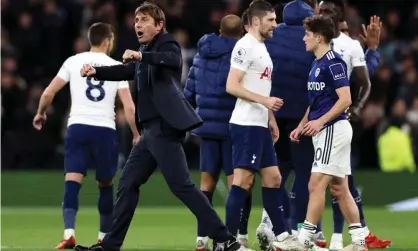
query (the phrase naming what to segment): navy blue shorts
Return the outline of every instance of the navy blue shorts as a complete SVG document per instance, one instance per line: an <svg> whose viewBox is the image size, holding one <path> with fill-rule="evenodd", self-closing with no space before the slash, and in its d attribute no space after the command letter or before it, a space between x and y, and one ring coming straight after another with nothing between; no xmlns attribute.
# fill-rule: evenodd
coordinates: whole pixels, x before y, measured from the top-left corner
<svg viewBox="0 0 418 251"><path fill-rule="evenodd" d="M221 140L202 138L200 149L200 168L201 172L206 172L211 174L215 176L219 175L223 167L224 172L226 176L233 175L232 160L232 144L230 140Z"/></svg>
<svg viewBox="0 0 418 251"><path fill-rule="evenodd" d="M117 132L113 129L105 127L94 126L79 124L73 124L68 127L65 140L65 148L64 171L66 173L80 173L86 175L88 168L94 168L96 171L96 180L101 181L107 181L112 179L116 175L118 160L118 151Z"/></svg>
<svg viewBox="0 0 418 251"><path fill-rule="evenodd" d="M270 131L268 128L257 126L244 126L230 123L230 132L233 148L232 146L233 166L234 168L241 167L245 167L253 169L254 171L258 171L262 168L273 166L278 166L278 162L275 151L274 145Z"/></svg>

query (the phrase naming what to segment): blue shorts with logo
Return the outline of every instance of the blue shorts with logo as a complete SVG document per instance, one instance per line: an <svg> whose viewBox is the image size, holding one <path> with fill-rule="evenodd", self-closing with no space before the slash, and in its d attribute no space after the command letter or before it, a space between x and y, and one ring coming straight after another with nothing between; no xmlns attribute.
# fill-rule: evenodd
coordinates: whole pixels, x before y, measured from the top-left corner
<svg viewBox="0 0 418 251"><path fill-rule="evenodd" d="M219 175L222 169L223 169L226 176L233 175L232 160L232 142L228 139L222 140L214 139L202 138L200 148L200 168L201 172L206 172L211 174L215 176Z"/></svg>
<svg viewBox="0 0 418 251"><path fill-rule="evenodd" d="M232 143L233 168L242 167L249 168L258 172L262 168L273 166L278 166L278 162L275 151L273 140L269 129L261 126L244 126L230 123L230 132Z"/></svg>
<svg viewBox="0 0 418 251"><path fill-rule="evenodd" d="M117 134L116 130L110 128L80 124L72 124L67 129L65 141L64 172L67 173L78 173L86 175L88 168L94 168L96 172L96 180L101 181L107 181L112 179L116 175L118 160L118 147Z"/></svg>

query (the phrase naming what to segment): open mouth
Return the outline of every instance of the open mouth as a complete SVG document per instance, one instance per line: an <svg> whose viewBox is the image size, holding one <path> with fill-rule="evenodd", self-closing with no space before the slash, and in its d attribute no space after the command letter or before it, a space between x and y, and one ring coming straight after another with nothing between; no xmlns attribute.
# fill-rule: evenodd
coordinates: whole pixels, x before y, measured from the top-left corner
<svg viewBox="0 0 418 251"><path fill-rule="evenodd" d="M143 32L142 31L138 31L137 34L137 36L139 39L143 37Z"/></svg>

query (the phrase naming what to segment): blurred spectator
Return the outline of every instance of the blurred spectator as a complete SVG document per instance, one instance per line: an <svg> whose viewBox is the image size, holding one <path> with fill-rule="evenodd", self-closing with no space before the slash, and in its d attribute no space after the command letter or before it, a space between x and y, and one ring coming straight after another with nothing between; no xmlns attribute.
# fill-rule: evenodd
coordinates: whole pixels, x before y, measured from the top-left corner
<svg viewBox="0 0 418 251"><path fill-rule="evenodd" d="M89 45L87 39L84 37L79 37L75 40L74 44L73 49L74 54L81 53L87 51L89 49Z"/></svg>
<svg viewBox="0 0 418 251"><path fill-rule="evenodd" d="M405 101L401 99L398 99L393 107L391 116L389 117L387 127L380 136L378 142L380 165L383 172L396 172L405 171L416 172L416 166L413 154L412 140L409 135L410 131L410 127L406 118L407 110L407 106Z"/></svg>
<svg viewBox="0 0 418 251"><path fill-rule="evenodd" d="M196 53L196 50L194 49L189 48L188 41L189 40L188 35L186 31L182 29L176 29L173 33L173 35L179 44L180 44L183 61L183 66L181 82L182 80L182 86L184 86L187 78L189 69L191 65L193 58Z"/></svg>

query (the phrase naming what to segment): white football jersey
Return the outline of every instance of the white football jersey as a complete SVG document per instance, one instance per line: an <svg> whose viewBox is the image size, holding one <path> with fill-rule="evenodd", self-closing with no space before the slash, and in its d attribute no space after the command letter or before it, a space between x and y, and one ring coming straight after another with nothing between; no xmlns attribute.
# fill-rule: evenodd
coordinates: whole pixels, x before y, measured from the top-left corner
<svg viewBox="0 0 418 251"><path fill-rule="evenodd" d="M118 82L112 81L97 81L90 77L81 77L80 70L84 64L89 64L93 66L109 66L122 64L103 53L91 52L83 52L70 57L65 61L58 73L57 76L67 82L70 82L71 104L71 109L67 126L74 124L81 124L106 127L115 129L115 100L118 89L125 88L129 88L128 81L122 81Z"/></svg>
<svg viewBox="0 0 418 251"><path fill-rule="evenodd" d="M350 78L353 68L356 67L367 66L363 49L358 40L354 40L345 34L341 32L340 35L332 40L333 44L332 49L340 55L346 64L347 66L348 78Z"/></svg>
<svg viewBox="0 0 418 251"><path fill-rule="evenodd" d="M248 33L236 43L231 56L231 67L245 72L245 74L241 84L245 89L263 96L270 96L271 88L271 77L273 69L273 64L269 54L264 43L259 41L250 34ZM241 125L268 127L268 109L261 104L245 100L238 98L230 120L230 123Z"/></svg>

